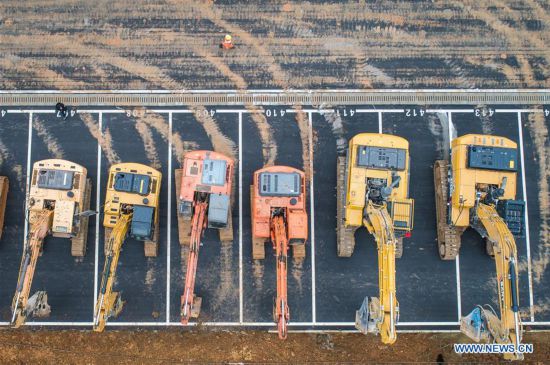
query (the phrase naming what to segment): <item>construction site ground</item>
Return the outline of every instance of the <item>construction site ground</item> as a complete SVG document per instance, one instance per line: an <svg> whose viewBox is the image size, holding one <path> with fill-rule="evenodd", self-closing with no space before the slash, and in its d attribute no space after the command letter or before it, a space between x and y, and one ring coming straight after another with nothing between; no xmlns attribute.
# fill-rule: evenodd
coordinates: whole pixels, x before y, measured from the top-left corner
<svg viewBox="0 0 550 365"><path fill-rule="evenodd" d="M52 110L9 108L0 121L2 144L11 154L4 164L5 172L12 182L1 252L3 258L0 300L1 317L5 326L10 318L11 294L16 284L24 232L25 173L35 161L48 158L68 158L87 167L89 176L94 181L92 208L101 212L109 165L119 161L132 161L152 165L163 172L160 207L160 242L158 258L144 258L142 244L130 239L125 243L119 266L116 287L123 292L126 307L119 317L110 321L108 325L136 327L178 325L184 266L177 237L174 169L179 168L183 152L190 149L215 149L239 159L233 210L234 245L220 245L216 231L207 230L200 256L196 290L203 299L200 321L203 326L224 327L272 327L272 301L276 290L274 257L270 246L264 262L251 259L250 183L253 172L269 162L303 168L308 177L308 211L310 215L310 235L305 261L290 260L289 269L289 302L293 328L352 329L356 310L366 295L377 295L378 273L374 240L364 229L356 233L357 248L352 258L337 258L336 253L335 211L336 159L343 142L360 132L389 133L409 139L412 162L410 194L415 200L415 223L412 237L405 241L403 257L397 262L397 286L401 329L457 329L459 316L467 314L476 304L485 303L497 307L494 263L486 254L482 238L468 230L464 235L459 261L441 261L437 252L432 165L434 161L445 157L449 134L483 133L505 136L519 143L521 162L518 181L518 199L527 192L529 235L517 241L519 258L521 311L525 325L546 328L550 320L548 286L548 269L528 257L538 258L545 246L539 234L539 167L528 125L533 118L545 118L546 108L535 111L511 106L480 109L473 107L379 107L366 105L317 109L305 107L299 111L290 106L275 106L260 113L220 106L206 109L207 118L200 124L186 108L136 109L132 110L80 108L75 115L64 120L56 117ZM103 260L104 230L93 217L90 224L87 255L82 259L71 258L68 240L48 238L33 283L33 290L47 290L53 311L47 320L29 320L29 325L90 327ZM272 134L272 145L264 148L256 122L258 118L264 119Z"/></svg>
<svg viewBox="0 0 550 365"><path fill-rule="evenodd" d="M459 260L442 262L437 254L432 162L447 155L449 137L470 133L503 135L517 142L520 153L517 194L528 203L528 235L518 241L521 316L527 333L523 342L535 344L535 354L526 358L543 363L550 358L547 333L534 331L550 329L550 180L549 105L241 105L165 105L161 107L79 105L76 113L65 120L54 117L54 105L42 106L0 104L0 174L10 178L5 225L0 245L0 362L100 362L106 358L135 363L191 361L436 361L440 353L446 361L495 361L500 358L454 355L451 343L468 341L458 333L458 320L477 304L490 304L497 309L495 269L481 238L470 229L464 233ZM343 91L379 89L541 89L549 87L550 8L548 2L537 0L371 2L279 1L268 2L226 1L121 0L116 2L32 1L5 0L0 3L0 88L3 92L27 90L202 90L205 94L213 90L289 89L339 89ZM47 158L63 158L85 165L93 182L91 207L101 213L109 165L118 162L139 162L159 168L163 174L160 211L160 241L158 258L144 258L142 243L130 239L124 244L115 284L126 302L122 315L108 323L106 334L92 334L93 307L104 259L102 215L91 217L86 256L82 260L71 257L69 240L47 238L31 290L47 290L53 311L48 319L30 319L24 329L12 330L8 325L26 228L25 199L32 162ZM336 257L336 158L350 138L359 132L392 133L410 140L411 168L410 196L415 199L414 229L397 264L397 296L400 306L399 337L394 347L381 344L378 337L365 337L352 332L355 313L366 295L377 295L378 277L374 240L364 229L357 232L355 255L347 259ZM185 266L177 239L174 170L180 167L184 151L210 148L234 157L238 162L233 210L234 245L220 245L215 231L207 230L198 265L197 292L203 298L200 320L189 329L179 328L179 306ZM249 187L254 170L275 163L301 168L307 174L310 229L305 261L289 261L290 334L286 343L277 340L272 321L272 303L275 291L275 260L268 245L264 262L252 261ZM217 46L227 32L232 34L237 48L225 53Z"/></svg>
<svg viewBox="0 0 550 365"><path fill-rule="evenodd" d="M0 363L42 363L71 364L76 363L101 364L114 361L123 364L191 363L318 363L410 363L414 362L431 363L498 363L501 358L496 355L458 355L453 352L453 344L467 342L464 336L456 333L422 334L400 334L399 340L391 346L381 344L378 338L349 333L327 334L293 334L284 342L277 339L274 333L250 331L201 331L183 332L176 330L154 331L112 331L102 334L87 332L49 330L41 331L25 330L16 332L0 330ZM545 365L550 357L550 335L546 333L530 333L525 336L525 342L533 343L534 353L526 356L526 360L533 364ZM66 341L69 335L72 341Z"/></svg>

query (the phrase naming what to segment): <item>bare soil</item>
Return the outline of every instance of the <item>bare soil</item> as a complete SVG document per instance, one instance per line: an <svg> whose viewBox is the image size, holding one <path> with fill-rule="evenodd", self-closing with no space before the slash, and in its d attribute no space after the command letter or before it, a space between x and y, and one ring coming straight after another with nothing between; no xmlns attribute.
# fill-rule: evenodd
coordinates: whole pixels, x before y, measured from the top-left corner
<svg viewBox="0 0 550 365"><path fill-rule="evenodd" d="M183 331L174 329L158 331L110 331L98 334L89 331L63 330L0 330L0 363L91 364L110 362L139 364L166 363L362 363L372 362L399 363L413 362L434 363L494 363L505 362L499 355L458 355L453 352L453 343L468 342L465 337L457 333L425 334L400 334L397 342L391 347L380 343L379 338L350 333L324 334L290 334L286 341L280 341L274 333L251 331ZM534 354L526 356L526 361L535 364L544 364L550 362L550 332L527 333L523 342L534 344Z"/></svg>

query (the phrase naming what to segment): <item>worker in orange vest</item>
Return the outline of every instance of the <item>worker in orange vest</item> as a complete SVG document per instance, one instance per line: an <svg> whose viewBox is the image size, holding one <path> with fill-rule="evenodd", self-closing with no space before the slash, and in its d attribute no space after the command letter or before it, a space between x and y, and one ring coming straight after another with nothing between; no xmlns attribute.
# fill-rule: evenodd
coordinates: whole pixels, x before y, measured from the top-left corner
<svg viewBox="0 0 550 365"><path fill-rule="evenodd" d="M220 48L226 49L230 49L234 48L234 45L232 41L232 36L228 34L226 35L225 36L223 41L220 45Z"/></svg>

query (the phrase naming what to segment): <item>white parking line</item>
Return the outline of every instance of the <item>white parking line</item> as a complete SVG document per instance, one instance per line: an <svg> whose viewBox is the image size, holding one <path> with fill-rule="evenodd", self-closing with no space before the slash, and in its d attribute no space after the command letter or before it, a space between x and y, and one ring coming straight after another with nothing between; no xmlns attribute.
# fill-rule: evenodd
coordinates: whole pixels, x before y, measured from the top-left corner
<svg viewBox="0 0 550 365"><path fill-rule="evenodd" d="M378 114L378 126L379 134L382 134L383 129L382 124L382 112L379 111Z"/></svg>
<svg viewBox="0 0 550 365"><path fill-rule="evenodd" d="M239 153L238 151L239 159L238 163L239 181L239 323L243 323L244 319L243 306L244 305L243 298L243 231L242 216L243 208L242 193L243 189L242 174L242 129L242 113L239 113L238 118L238 135Z"/></svg>
<svg viewBox="0 0 550 365"><path fill-rule="evenodd" d="M454 113L473 113L474 111L474 109L426 109L426 112L429 113L445 113L449 114Z"/></svg>
<svg viewBox="0 0 550 365"><path fill-rule="evenodd" d="M95 250L94 273L94 286L93 307L92 305L93 313L94 318L95 316L95 306L97 301L98 291L98 270L99 250L100 214L101 178L102 154L100 139L98 139L97 144L97 155L96 198L96 212L97 210L95 229ZM103 138L103 114L99 112L98 118L98 122L99 138Z"/></svg>
<svg viewBox="0 0 550 365"><path fill-rule="evenodd" d="M308 112L309 130L308 135L309 133L309 143L310 183L310 218L311 256L311 264L312 286L312 321L316 323L316 291L315 258L315 224L314 207L315 203L314 196L314 189L313 144L312 116L312 112Z"/></svg>
<svg viewBox="0 0 550 365"><path fill-rule="evenodd" d="M455 261L456 282L457 294L457 307L458 320L459 322L462 316L461 299L461 292L460 269L460 263L459 254L457 254ZM448 131L449 147L451 150L451 143L453 139L453 134L452 132L454 127L452 120L452 111L447 111L448 125Z"/></svg>
<svg viewBox="0 0 550 365"><path fill-rule="evenodd" d="M521 117L521 112L517 112L517 116L518 130L519 134L520 154L522 170L521 172L522 178L522 185L523 199L525 203L525 210L524 214L525 224L525 230L526 250L527 254L528 274L529 299L530 311L530 317L531 321L535 322L534 315L534 306L532 276L531 255L528 211L527 195L525 171L525 161L524 156L523 137Z"/></svg>
<svg viewBox="0 0 550 365"><path fill-rule="evenodd" d="M402 109L356 109L355 111L358 113L379 113L377 112L384 113L402 113L406 110Z"/></svg>
<svg viewBox="0 0 550 365"><path fill-rule="evenodd" d="M172 209L171 211L172 197L172 172L173 168L172 163L172 129L173 117L172 112L169 112L168 117L169 126L168 141L168 201L167 228L167 256L166 260L167 266L166 297L166 323L170 322L170 306L171 262L171 218Z"/></svg>
<svg viewBox="0 0 550 365"><path fill-rule="evenodd" d="M544 113L544 110L542 109L495 109L495 112L498 113Z"/></svg>
<svg viewBox="0 0 550 365"><path fill-rule="evenodd" d="M28 226L29 212L27 208L28 206L28 199L30 186L31 164L32 142L32 125L33 113L31 112L28 119L28 135L27 156L26 179L25 202L25 213L24 236L24 245L27 245Z"/></svg>

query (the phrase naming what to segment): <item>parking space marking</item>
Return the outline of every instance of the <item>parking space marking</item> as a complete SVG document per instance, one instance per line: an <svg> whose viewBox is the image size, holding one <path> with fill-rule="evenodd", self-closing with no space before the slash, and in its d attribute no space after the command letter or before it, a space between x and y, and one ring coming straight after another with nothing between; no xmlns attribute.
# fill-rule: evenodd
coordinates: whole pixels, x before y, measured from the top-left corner
<svg viewBox="0 0 550 365"><path fill-rule="evenodd" d="M461 299L461 293L460 270L460 263L459 254L457 254L455 261L456 280L457 294L457 303L458 320L459 322L462 316ZM449 149L451 149L451 143L453 139L453 134L452 132L454 128L452 121L452 111L448 111L447 113L448 125L448 129Z"/></svg>
<svg viewBox="0 0 550 365"><path fill-rule="evenodd" d="M100 215L100 201L101 191L100 193L101 181L102 153L101 148L100 139L98 139L97 144L97 160L96 193L96 214L95 237L95 250L94 273L94 284L93 303L92 307L94 320L95 322L95 306L97 301L98 289L98 271L99 249ZM98 118L99 137L103 139L103 115L100 111Z"/></svg>
<svg viewBox="0 0 550 365"><path fill-rule="evenodd" d="M26 179L25 202L25 214L24 235L24 239L25 245L27 244L29 212L27 208L28 206L28 199L30 191L29 192L30 186L31 164L32 142L32 125L33 113L31 112L28 119L28 134L27 157L27 161L26 172L27 174Z"/></svg>
<svg viewBox="0 0 550 365"><path fill-rule="evenodd" d="M310 173L310 214L311 218L310 220L310 224L311 250L311 264L312 286L312 322L316 323L316 292L315 269L315 231L314 208L314 183L313 150L313 144L312 113L308 111L309 131L308 130L309 137L309 159L310 167L309 165Z"/></svg>
<svg viewBox="0 0 550 365"><path fill-rule="evenodd" d="M382 112L379 111L378 114L378 126L379 134L382 134L383 130L382 123Z"/></svg>
<svg viewBox="0 0 550 365"><path fill-rule="evenodd" d="M426 112L431 113L445 113L450 114L454 112L455 113L473 113L474 111L474 109L427 109Z"/></svg>
<svg viewBox="0 0 550 365"><path fill-rule="evenodd" d="M172 128L173 116L172 112L169 112L168 117L169 128L168 139L168 203L167 226L167 270L166 293L166 322L168 323L170 320L170 309L171 269L171 222L172 186Z"/></svg>
<svg viewBox="0 0 550 365"><path fill-rule="evenodd" d="M525 165L524 152L523 141L522 122L521 120L522 116L521 112L517 112L517 119L519 136L520 152L522 171L521 175L522 179L522 186L523 198L525 206L524 216L526 229L525 227L526 253L527 251L528 276L529 298L530 313L530 317L531 321L535 322L534 316L533 295L532 272L531 259L530 236L529 230L528 209L527 194L525 172Z"/></svg>
<svg viewBox="0 0 550 365"><path fill-rule="evenodd" d="M239 153L238 151L239 159L238 163L239 175L239 323L243 323L243 256L243 233L242 214L243 210L242 191L243 191L242 187L243 182L242 181L242 158L242 113L238 113L238 135Z"/></svg>
<svg viewBox="0 0 550 365"><path fill-rule="evenodd" d="M402 113L406 110L402 109L356 109L355 111L358 113L379 113L377 112L384 113Z"/></svg>
<svg viewBox="0 0 550 365"><path fill-rule="evenodd" d="M498 113L544 113L544 110L542 109L495 109L495 112Z"/></svg>

